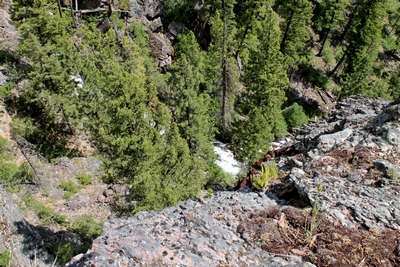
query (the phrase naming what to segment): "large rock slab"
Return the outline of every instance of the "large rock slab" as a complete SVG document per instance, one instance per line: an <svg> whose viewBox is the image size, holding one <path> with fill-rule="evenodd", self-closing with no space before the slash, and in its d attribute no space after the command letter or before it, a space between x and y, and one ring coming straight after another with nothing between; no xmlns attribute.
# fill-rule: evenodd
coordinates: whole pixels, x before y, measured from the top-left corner
<svg viewBox="0 0 400 267"><path fill-rule="evenodd" d="M209 198L202 200L189 200L158 212L141 212L130 218L120 219L114 218L107 221L104 227L103 235L95 240L91 250L87 254L76 257L68 266L195 266L254 266L315 266L309 263L303 263L299 257L295 257L290 262L281 258L277 258L265 251L253 246L244 240L237 228L250 212L262 210L277 203L264 194L259 194L246 191L244 192L217 192Z"/></svg>

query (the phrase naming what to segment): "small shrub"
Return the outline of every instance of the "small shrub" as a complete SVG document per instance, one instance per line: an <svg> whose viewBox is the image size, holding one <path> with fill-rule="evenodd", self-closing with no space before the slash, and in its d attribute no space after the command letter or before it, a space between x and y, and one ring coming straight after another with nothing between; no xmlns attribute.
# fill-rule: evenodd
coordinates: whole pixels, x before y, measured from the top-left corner
<svg viewBox="0 0 400 267"><path fill-rule="evenodd" d="M86 251L80 251L82 250L78 249L78 245L73 242L63 243L65 244L60 244L61 240L56 240L54 241L46 242L45 245L46 248L52 255L57 256L57 262L63 265L67 263L71 258L80 253Z"/></svg>
<svg viewBox="0 0 400 267"><path fill-rule="evenodd" d="M66 225L67 221L67 216L58 214L58 213L53 210L52 208L48 207L37 200L30 196L22 198L26 204L27 208L33 210L40 220L44 225L53 224Z"/></svg>
<svg viewBox="0 0 400 267"><path fill-rule="evenodd" d="M262 168L260 175L251 175L250 178L253 188L260 190L264 187L266 187L271 179L275 179L278 178L278 174L279 170L276 166L275 161L268 161L260 167Z"/></svg>
<svg viewBox="0 0 400 267"><path fill-rule="evenodd" d="M14 118L11 122L10 124L12 128L13 133L20 136L24 138L28 138L30 136L35 132L37 127L36 127L32 121L33 120L27 119L29 118L25 119Z"/></svg>
<svg viewBox="0 0 400 267"><path fill-rule="evenodd" d="M34 172L31 167L27 162L25 162L20 165L18 173L16 175L17 182L18 181L22 183L32 183L34 180L35 175Z"/></svg>
<svg viewBox="0 0 400 267"><path fill-rule="evenodd" d="M76 177L76 178L80 183L80 184L85 186L91 184L92 182L92 176L85 174L78 174Z"/></svg>
<svg viewBox="0 0 400 267"><path fill-rule="evenodd" d="M5 150L6 150L7 146L8 143L6 139L0 136L0 148L2 152Z"/></svg>
<svg viewBox="0 0 400 267"><path fill-rule="evenodd" d="M214 163L211 163L207 171L207 182L205 186L208 190L209 189L220 186L225 189L227 185L231 185L235 183L236 179L231 175L223 171L221 167Z"/></svg>
<svg viewBox="0 0 400 267"><path fill-rule="evenodd" d="M309 223L306 222L305 231L306 240L310 247L312 247L314 243L318 228L322 221L324 215L321 211L321 207L320 202L319 195L323 188L321 183L320 185L319 183L317 190L317 194L316 194L314 203L312 209L311 214L311 218Z"/></svg>
<svg viewBox="0 0 400 267"><path fill-rule="evenodd" d="M63 181L61 181L60 186L60 188L67 192L63 195L63 199L69 200L68 199L70 198L76 193L78 192L78 187L73 181L69 180L67 182Z"/></svg>
<svg viewBox="0 0 400 267"><path fill-rule="evenodd" d="M12 163L6 162L2 162L4 161L0 160L0 182L4 184L10 184L14 182L14 178L19 172L19 167L16 165Z"/></svg>
<svg viewBox="0 0 400 267"><path fill-rule="evenodd" d="M289 128L293 128L298 127L308 122L308 118L304 111L302 107L296 103L295 102L292 106L283 110L283 115L289 127Z"/></svg>
<svg viewBox="0 0 400 267"><path fill-rule="evenodd" d="M11 262L11 256L9 251L6 250L1 253L0 254L0 267L4 267L11 266L10 260Z"/></svg>
<svg viewBox="0 0 400 267"><path fill-rule="evenodd" d="M10 91L14 86L14 84L12 83L7 82L4 86L0 86L0 98L9 98L10 96ZM1 7L1 3L0 5Z"/></svg>
<svg viewBox="0 0 400 267"><path fill-rule="evenodd" d="M278 119L274 122L273 132L276 137L283 137L287 135L287 130L288 126L285 120L285 119L281 114Z"/></svg>
<svg viewBox="0 0 400 267"><path fill-rule="evenodd" d="M104 222L97 222L95 221L93 216L92 215L84 214L85 215L78 216L71 224L68 228L69 231L79 234L84 240L85 241L91 242L96 238L101 235Z"/></svg>

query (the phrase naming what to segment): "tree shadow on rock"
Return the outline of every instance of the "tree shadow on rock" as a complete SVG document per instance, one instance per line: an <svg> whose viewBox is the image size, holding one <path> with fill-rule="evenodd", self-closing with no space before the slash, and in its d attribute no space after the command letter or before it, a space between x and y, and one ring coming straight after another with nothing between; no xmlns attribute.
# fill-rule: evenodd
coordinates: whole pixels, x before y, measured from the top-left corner
<svg viewBox="0 0 400 267"><path fill-rule="evenodd" d="M37 227L29 223L24 219L23 220L14 222L14 226L16 227L15 235L16 234L21 237L21 248L20 250L23 256L24 256L32 262L42 262L47 265L51 265L54 261L54 256L50 254L47 250L44 245L44 239L41 233Z"/></svg>

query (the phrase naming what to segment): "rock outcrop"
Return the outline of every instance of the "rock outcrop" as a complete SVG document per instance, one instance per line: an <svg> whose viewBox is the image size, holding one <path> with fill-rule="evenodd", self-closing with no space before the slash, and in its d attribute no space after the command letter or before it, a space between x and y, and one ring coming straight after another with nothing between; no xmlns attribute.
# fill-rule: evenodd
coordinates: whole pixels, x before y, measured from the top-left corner
<svg viewBox="0 0 400 267"><path fill-rule="evenodd" d="M163 2L159 0L148 0L142 1L130 0L130 11L129 13L131 17L140 21L146 26L149 37L149 46L151 54L154 59L158 64L159 71L166 71L166 68L172 64L173 52L173 47L171 42L175 39L180 32L181 28L180 25L175 22L171 22L167 27L163 28L163 23L162 16L165 10Z"/></svg>
<svg viewBox="0 0 400 267"><path fill-rule="evenodd" d="M8 266L20 267L33 266L44 267L53 265L54 257L48 253L43 244L43 238L38 229L25 220L25 213L17 207L11 195L0 185L0 253L7 251L11 257L11 261Z"/></svg>
<svg viewBox="0 0 400 267"><path fill-rule="evenodd" d="M251 192L249 179L242 179L237 183L243 186L237 191L217 192L207 199L189 200L161 211L141 212L130 218L111 218L105 223L103 235L95 240L91 249L84 255L79 255L70 262L68 266L285 266L314 266L310 261L320 266L356 266L361 263L384 266L399 266L400 262L400 217L399 184L400 148L397 142L400 125L400 104L382 99L370 99L359 96L353 96L339 103L329 118L312 122L299 129L295 136L272 144L276 148L252 166L256 170L264 160L275 160L280 170L280 179L272 182L265 192ZM314 205L318 210L318 215L313 219L309 207ZM310 228L312 223L320 225L317 229ZM324 188L317 194L319 184Z"/></svg>
<svg viewBox="0 0 400 267"><path fill-rule="evenodd" d="M141 212L130 218L121 219L115 218L110 219L105 223L103 235L95 240L91 250L87 254L78 256L67 266L198 266L300 266L315 266L309 263L303 263L300 257L294 255L286 259L281 258L267 252L249 243L242 237L242 233L237 230L240 224L246 219L249 212L260 211L277 203L265 194L252 193L245 189L240 192L218 192L204 200L189 200L185 202L181 202L176 206L164 209L163 211Z"/></svg>

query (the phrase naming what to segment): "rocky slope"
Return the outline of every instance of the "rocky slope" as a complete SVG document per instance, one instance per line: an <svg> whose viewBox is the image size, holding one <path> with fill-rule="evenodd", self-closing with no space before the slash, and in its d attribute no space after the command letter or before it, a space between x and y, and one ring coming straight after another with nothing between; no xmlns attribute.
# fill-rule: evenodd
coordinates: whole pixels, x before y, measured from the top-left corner
<svg viewBox="0 0 400 267"><path fill-rule="evenodd" d="M95 240L91 249L84 255L77 256L68 266L314 266L308 260L320 266L400 266L400 203L399 199L400 159L400 106L398 102L391 102L381 99L369 99L359 96L353 96L340 103L329 118L308 124L298 130L295 136L272 144L276 148L254 165L250 172L254 172L264 160L274 158L280 169L280 179L272 182L265 192L259 193L251 192L248 176L238 182L238 191L217 192L208 198L181 202L176 206L157 212L141 212L130 218L111 218L105 223L103 235ZM318 212L313 220L309 207L314 204ZM317 191L320 184L324 187L317 198ZM317 225L316 229L312 229L312 224Z"/></svg>

